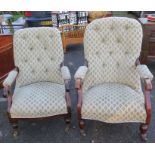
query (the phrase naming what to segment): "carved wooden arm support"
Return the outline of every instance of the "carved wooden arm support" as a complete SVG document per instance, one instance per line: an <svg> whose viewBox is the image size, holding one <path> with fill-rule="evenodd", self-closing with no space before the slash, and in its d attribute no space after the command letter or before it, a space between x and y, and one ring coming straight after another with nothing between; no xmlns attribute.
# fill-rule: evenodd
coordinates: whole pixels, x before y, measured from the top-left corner
<svg viewBox="0 0 155 155"><path fill-rule="evenodd" d="M150 97L150 93L152 89L152 85L151 81L153 77L153 74L152 76L150 72L149 74L149 70L148 72L147 70L148 78L142 77L142 75L140 75L142 79L142 81L144 84L144 88L145 88L144 92L145 104L146 114L147 112L146 124L150 125L149 124L151 119L151 104ZM141 64L140 63L139 59L138 58L135 63L136 67Z"/></svg>
<svg viewBox="0 0 155 155"><path fill-rule="evenodd" d="M70 80L64 80L65 86L65 97L67 108L68 113L71 115L71 104L70 91Z"/></svg>
<svg viewBox="0 0 155 155"><path fill-rule="evenodd" d="M144 79L144 83L145 89L144 93L145 101L145 106L147 115L146 122L148 125L150 123L151 113L151 104L150 97L150 93L152 89L152 87L151 80L149 79Z"/></svg>
<svg viewBox="0 0 155 155"><path fill-rule="evenodd" d="M71 75L68 67L66 66L64 66L64 62L63 61L60 65L62 76L63 80L64 78L65 90L65 97L67 108L69 114L71 114L71 104L70 93L69 95L70 91L70 85Z"/></svg>
<svg viewBox="0 0 155 155"><path fill-rule="evenodd" d="M7 101L8 105L7 108L7 112L10 113L10 109L12 104L12 94L13 96L12 91L12 86L15 82L18 74L19 73L19 69L16 67L14 70L9 73L7 77L4 81L3 84L5 93L6 93L7 100L8 102Z"/></svg>
<svg viewBox="0 0 155 155"><path fill-rule="evenodd" d="M82 101L83 96L82 89L82 79L76 79L75 83L75 87L77 90L77 94L78 92L77 97L77 101L78 99L77 104L77 111L78 115L79 119L78 117L79 121L81 119L81 115Z"/></svg>
<svg viewBox="0 0 155 155"><path fill-rule="evenodd" d="M83 93L82 88L83 84L83 80L86 74L88 67L88 62L85 58L84 66L82 67L86 67L84 70L84 75L83 73L78 75L78 74L76 76L76 73L79 73L77 71L74 76L75 80L75 87L77 90L77 94L78 92L77 97L77 101L78 99L77 104L77 108L78 118L80 121L81 117L81 112L83 97ZM82 69L81 71L83 71ZM80 76L81 75L83 76Z"/></svg>

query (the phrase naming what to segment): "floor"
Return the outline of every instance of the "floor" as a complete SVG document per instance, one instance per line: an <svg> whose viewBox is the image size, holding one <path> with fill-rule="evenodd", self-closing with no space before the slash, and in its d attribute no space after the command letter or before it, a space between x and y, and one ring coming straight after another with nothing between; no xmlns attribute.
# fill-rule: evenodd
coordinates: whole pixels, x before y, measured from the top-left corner
<svg viewBox="0 0 155 155"><path fill-rule="evenodd" d="M19 125L20 129L20 133L18 137L14 138L11 133L11 126L8 121L6 113L6 102L4 98L2 98L2 88L0 91L0 142L5 143L10 143L14 142L23 143L29 142L27 143L50 143L48 142L55 143L60 143L60 142L64 143L68 142L69 143L88 143L92 142L105 143L119 143L123 142L128 143L138 142L136 143L142 142L140 138L139 131L139 123L112 124L103 123L103 122L94 121L86 120L86 131L87 135L84 137L80 135L78 126L77 121L76 112L76 108L77 94L74 88L74 80L72 79L71 87L72 107L72 111L73 113L72 118L72 122L71 127L68 133L65 132L66 125L63 119L56 119L37 121L20 121ZM71 71L72 77L79 66L83 64L84 58L83 45L78 45L74 46L69 46L68 51L65 55L65 64L68 65ZM154 89L151 96L152 106L152 118L151 123L148 134L148 142L155 142L155 103L154 105L155 97L155 89ZM148 66L155 76L155 62L149 60ZM155 78L153 81L153 85L155 85Z"/></svg>

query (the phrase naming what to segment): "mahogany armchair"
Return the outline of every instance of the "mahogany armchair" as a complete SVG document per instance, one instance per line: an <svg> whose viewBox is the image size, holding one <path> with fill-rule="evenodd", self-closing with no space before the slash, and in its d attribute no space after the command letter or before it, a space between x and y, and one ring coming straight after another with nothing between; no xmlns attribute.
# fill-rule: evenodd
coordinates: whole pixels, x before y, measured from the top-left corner
<svg viewBox="0 0 155 155"><path fill-rule="evenodd" d="M65 118L67 124L70 122L71 114L71 105L69 91L69 84L71 77L68 67L61 63L63 60L63 51L61 37L60 32L55 28L48 28L43 27L41 28L28 28L15 32L13 40L14 54L15 69L10 72L6 78L3 83L4 89L6 93L8 101L8 106L7 111L10 122L12 123L14 136L16 136L18 132L18 121L22 119L40 119L61 116ZM11 88L15 82L15 89L13 94Z"/></svg>
<svg viewBox="0 0 155 155"><path fill-rule="evenodd" d="M151 81L153 79L153 75L149 70L146 65L140 65L138 60L140 53L141 49L142 37L142 29L140 23L134 19L127 18L123 17L109 17L95 20L87 26L85 33L84 42L84 47L85 57L88 62L84 66L80 66L76 72L74 76L76 83L76 88L78 92L78 98L77 109L79 124L82 134L85 135L84 130L85 124L84 119L96 120L109 123L116 123L137 122L141 122L140 128L141 136L145 141L147 138L147 131L150 123L151 115L151 109L150 92L152 88ZM143 81L145 86L144 94L142 90L140 77Z"/></svg>

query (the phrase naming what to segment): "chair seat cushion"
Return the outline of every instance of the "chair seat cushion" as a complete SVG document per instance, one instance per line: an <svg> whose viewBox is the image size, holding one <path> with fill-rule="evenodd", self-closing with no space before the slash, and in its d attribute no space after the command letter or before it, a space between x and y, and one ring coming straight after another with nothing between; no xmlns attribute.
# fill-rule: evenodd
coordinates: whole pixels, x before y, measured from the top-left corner
<svg viewBox="0 0 155 155"><path fill-rule="evenodd" d="M82 112L82 118L85 119L97 120L109 123L115 123L134 122L145 122L146 118L146 113L144 101L144 96L142 91L141 90L138 92L134 90L126 85L119 84L113 83L104 83L106 84L99 85L91 88L83 94L83 104L81 114Z"/></svg>
<svg viewBox="0 0 155 155"><path fill-rule="evenodd" d="M12 106L10 110L11 116L13 118L30 118L45 117L57 115L62 114L67 114L67 110L65 98L65 90L64 85L56 84L48 82L38 82L40 83L36 83L21 87L20 88L16 88L14 93L13 98Z"/></svg>

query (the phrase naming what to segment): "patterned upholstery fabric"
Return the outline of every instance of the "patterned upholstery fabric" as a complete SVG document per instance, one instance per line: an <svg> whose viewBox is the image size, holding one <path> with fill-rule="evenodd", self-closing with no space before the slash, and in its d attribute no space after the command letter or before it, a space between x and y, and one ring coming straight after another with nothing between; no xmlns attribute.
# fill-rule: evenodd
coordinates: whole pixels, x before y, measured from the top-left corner
<svg viewBox="0 0 155 155"><path fill-rule="evenodd" d="M75 79L79 78L84 79L88 69L86 66L80 66L76 72L74 76Z"/></svg>
<svg viewBox="0 0 155 155"><path fill-rule="evenodd" d="M63 80L63 76L66 75L70 78L69 71L67 67L63 66L60 70L60 65L63 60L63 51L61 38L60 33L57 29L53 28L42 27L40 28L29 28L21 30L15 32L14 37L14 56L15 64L19 69L19 73L17 77L16 84L11 107L10 112L12 118L28 118L45 117L57 115L62 114L67 114L67 109L65 97L65 86L63 85L64 81ZM64 71L62 68L66 68ZM65 72L67 69L67 73Z"/></svg>
<svg viewBox="0 0 155 155"><path fill-rule="evenodd" d="M16 79L18 72L15 70L11 71L10 72L5 80L4 79L3 86L11 86L15 79Z"/></svg>
<svg viewBox="0 0 155 155"><path fill-rule="evenodd" d="M153 75L150 71L146 65L138 65L137 68L136 68L139 73L139 74L142 79L146 79L147 78L151 80L153 79Z"/></svg>
<svg viewBox="0 0 155 155"><path fill-rule="evenodd" d="M142 29L140 23L134 19L127 18L123 17L110 17L108 18L98 19L89 24L86 29L84 40L84 46L85 56L89 64L89 68L85 79L84 86L84 90L90 89L89 88L94 85L99 84L106 82L113 82L125 84L131 87L136 90L141 89L140 81L140 77L136 69L135 62L138 57L139 57L141 49L142 37Z"/></svg>
<svg viewBox="0 0 155 155"><path fill-rule="evenodd" d="M21 30L16 31L14 35L14 56L15 64L18 68L19 66L19 71L20 71L17 79L16 86L18 87L22 86L36 82L45 81L49 81L55 83L63 84L63 80L61 76L60 68L60 64L63 60L63 52L62 43L60 35L60 32L55 28L43 27L39 27L41 28L28 28Z"/></svg>
<svg viewBox="0 0 155 155"><path fill-rule="evenodd" d="M82 114L82 118L86 119L97 120L110 123L135 122L145 122L146 118L146 113L144 101L144 97L142 91L138 92L127 86L122 84L110 83L106 83L101 85L95 86L88 90L85 94L83 98Z"/></svg>
<svg viewBox="0 0 155 155"><path fill-rule="evenodd" d="M71 79L71 75L68 67L66 66L62 66L61 69L62 76L64 80L70 80Z"/></svg>
<svg viewBox="0 0 155 155"><path fill-rule="evenodd" d="M83 88L84 92L83 97L82 118L87 119L91 119L98 120L111 123L134 122L145 122L146 118L146 112L145 108L144 97L141 87L140 76L138 71L137 71L135 63L140 54L141 49L142 37L142 29L140 23L134 19L127 18L123 17L111 17L107 18L94 20L94 21L88 25L85 32L84 43L85 58L87 59L89 64L88 71L84 80Z"/></svg>
<svg viewBox="0 0 155 155"><path fill-rule="evenodd" d="M56 84L54 84L50 82L39 82L37 83L31 84L20 88L16 88L13 97L13 103L10 111L12 119L13 118L27 118L46 117L61 114L67 114L67 110L66 103L64 95L65 90L64 85Z"/></svg>

